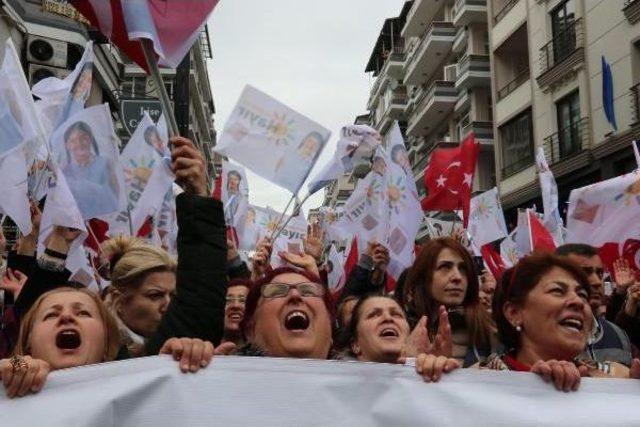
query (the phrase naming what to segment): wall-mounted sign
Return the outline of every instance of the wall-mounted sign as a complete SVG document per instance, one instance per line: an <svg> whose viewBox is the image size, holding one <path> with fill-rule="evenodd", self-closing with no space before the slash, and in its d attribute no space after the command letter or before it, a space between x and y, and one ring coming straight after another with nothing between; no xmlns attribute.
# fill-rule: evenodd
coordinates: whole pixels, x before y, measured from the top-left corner
<svg viewBox="0 0 640 427"><path fill-rule="evenodd" d="M121 99L120 104L120 108L123 121L125 127L130 134L133 134L139 122L143 116L144 112L147 112L153 121L157 122L161 115L162 111L162 107L160 101L157 99Z"/></svg>

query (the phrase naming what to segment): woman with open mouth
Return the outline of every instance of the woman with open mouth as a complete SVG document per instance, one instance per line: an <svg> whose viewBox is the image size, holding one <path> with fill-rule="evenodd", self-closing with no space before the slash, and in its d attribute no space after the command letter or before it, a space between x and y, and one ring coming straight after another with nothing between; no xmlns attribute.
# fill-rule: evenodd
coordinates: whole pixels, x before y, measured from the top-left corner
<svg viewBox="0 0 640 427"><path fill-rule="evenodd" d="M478 278L473 261L467 250L454 238L438 238L426 243L408 273L402 293L398 298L405 309L414 332L419 333L425 330L432 341L437 336L443 310L447 313L452 330L452 340L453 344L451 354L445 354L456 359L465 367L469 367L491 354L495 328L488 313L482 306L479 299L479 287Z"/></svg>
<svg viewBox="0 0 640 427"><path fill-rule="evenodd" d="M492 369L534 372L542 376L546 382L552 382L558 390L569 391L578 390L581 376L631 378L640 378L640 361L635 359L630 369L619 363L596 363L582 355L592 334L595 320L589 303L590 289L588 279L580 268L567 259L552 254L540 253L523 258L511 269L505 272L494 298L493 313L497 325L499 338L507 350L504 354L492 356L479 366Z"/></svg>
<svg viewBox="0 0 640 427"><path fill-rule="evenodd" d="M354 308L353 313L348 329L348 339L350 346L351 356L359 361L383 363L405 363L407 354L407 343L409 339L410 329L404 310L400 306L393 298L377 295L368 295L358 301ZM444 373L450 372L460 367L460 362L444 355L420 353L416 356L415 364L416 372L422 376L425 381L438 381Z"/></svg>
<svg viewBox="0 0 640 427"><path fill-rule="evenodd" d="M96 294L84 289L61 287L46 293L39 298L23 319L18 340L13 357L0 360L0 375L8 397L19 397L42 390L49 371L111 361L115 359L120 347L120 333L116 321ZM195 372L209 364L214 353L214 349L211 343L197 339L181 338L172 338L166 342L159 354L170 354L178 361L183 372Z"/></svg>

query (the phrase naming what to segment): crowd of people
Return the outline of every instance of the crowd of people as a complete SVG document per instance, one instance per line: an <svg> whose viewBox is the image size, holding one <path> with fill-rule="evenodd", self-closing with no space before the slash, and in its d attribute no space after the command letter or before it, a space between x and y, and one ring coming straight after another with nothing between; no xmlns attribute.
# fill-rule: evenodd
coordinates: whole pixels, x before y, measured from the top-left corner
<svg viewBox="0 0 640 427"><path fill-rule="evenodd" d="M111 284L99 295L72 281L64 263L77 230L57 226L45 243L41 257L36 254L40 209L32 205L33 231L7 250L6 268L0 287L5 294L0 343L0 374L8 397L18 397L41 390L50 371L116 360L163 354L171 355L185 374L205 368L216 355L241 355L354 361L414 365L416 374L430 383L459 368L533 372L563 392L578 390L581 377L640 378L640 361L636 355L640 340L639 300L640 281L624 259L614 263L614 271L606 272L595 248L579 244L565 244L552 253L534 253L525 257L496 280L488 271L479 271L470 253L456 237L433 238L421 247L412 266L400 275L394 290L388 293L386 267L390 260L389 250L377 242L369 243L338 293L329 290L321 233L317 226L309 230L302 253L277 253L288 266L271 268L273 245L267 236L260 241L250 262L243 262L233 241L228 239L222 203L208 195L203 158L188 139L172 138L172 169L185 191L176 198L178 224L177 261L162 249L138 238L126 236L113 237L102 244L102 265L95 272ZM613 278L613 292L607 296L604 287L605 273Z"/></svg>

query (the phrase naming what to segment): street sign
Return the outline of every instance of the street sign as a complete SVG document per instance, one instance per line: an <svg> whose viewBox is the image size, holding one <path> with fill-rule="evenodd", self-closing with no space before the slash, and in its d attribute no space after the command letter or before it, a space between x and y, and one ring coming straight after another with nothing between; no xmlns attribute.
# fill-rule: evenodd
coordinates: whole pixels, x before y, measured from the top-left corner
<svg viewBox="0 0 640 427"><path fill-rule="evenodd" d="M141 99L121 99L120 104L120 108L123 122L127 130L131 135L134 132L140 120L143 116L144 112L147 112L153 121L157 122L162 112L162 107L160 101L157 99Z"/></svg>

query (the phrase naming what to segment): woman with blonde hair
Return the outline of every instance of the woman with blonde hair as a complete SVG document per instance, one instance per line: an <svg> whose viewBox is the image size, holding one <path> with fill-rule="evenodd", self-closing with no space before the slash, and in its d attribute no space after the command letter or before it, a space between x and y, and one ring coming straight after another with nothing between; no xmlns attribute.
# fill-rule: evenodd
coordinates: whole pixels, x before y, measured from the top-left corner
<svg viewBox="0 0 640 427"><path fill-rule="evenodd" d="M138 238L127 236L119 236L102 243L102 256L109 266L109 277L111 284L105 302L117 319L124 343L129 353L134 356L143 355L145 340L155 332L168 307L176 286L176 273L177 263L168 253L160 248L150 245Z"/></svg>

